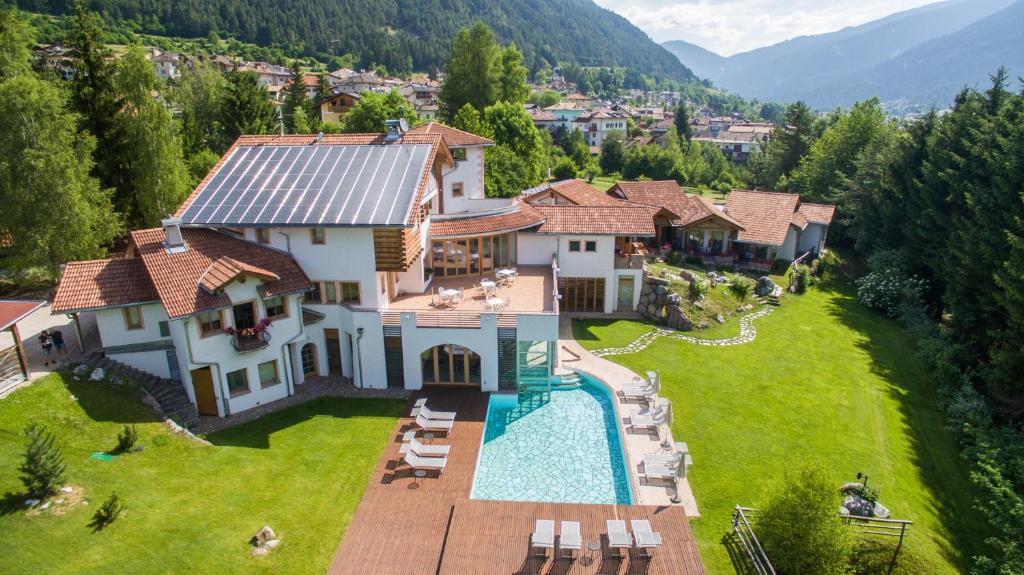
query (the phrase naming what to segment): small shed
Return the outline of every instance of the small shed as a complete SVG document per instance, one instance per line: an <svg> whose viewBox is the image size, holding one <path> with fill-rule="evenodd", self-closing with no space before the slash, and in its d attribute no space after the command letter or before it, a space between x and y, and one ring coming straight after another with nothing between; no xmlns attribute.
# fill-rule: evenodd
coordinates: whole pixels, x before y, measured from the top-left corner
<svg viewBox="0 0 1024 575"><path fill-rule="evenodd" d="M18 329L17 323L41 307L45 305L46 301L18 300L0 300L0 333L10 331L13 338L13 345L6 348L0 348L0 393L6 391L27 378L29 373L28 361Z"/></svg>

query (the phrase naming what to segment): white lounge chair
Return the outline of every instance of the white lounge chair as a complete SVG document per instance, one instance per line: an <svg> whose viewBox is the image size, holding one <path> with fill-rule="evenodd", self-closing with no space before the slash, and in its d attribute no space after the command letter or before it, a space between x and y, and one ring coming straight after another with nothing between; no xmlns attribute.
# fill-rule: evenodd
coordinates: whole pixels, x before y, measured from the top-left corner
<svg viewBox="0 0 1024 575"><path fill-rule="evenodd" d="M660 533L652 531L652 528L648 520L632 520L631 523L633 534L635 538L637 547L646 555L648 549L657 549L662 543L662 538Z"/></svg>
<svg viewBox="0 0 1024 575"><path fill-rule="evenodd" d="M643 460L645 464L676 465L682 460L684 454L679 452L674 452L669 454L662 454L658 453L652 454L643 454Z"/></svg>
<svg viewBox="0 0 1024 575"><path fill-rule="evenodd" d="M629 429L635 429L641 428L644 429L657 429L666 422L664 409L655 408L655 410L647 414L634 414L629 417Z"/></svg>
<svg viewBox="0 0 1024 575"><path fill-rule="evenodd" d="M421 457L412 452L404 454L403 460L416 471L437 470L440 474L445 468L447 461L447 457Z"/></svg>
<svg viewBox="0 0 1024 575"><path fill-rule="evenodd" d="M456 417L456 412L437 412L430 410L425 404L418 409L420 409L419 414L430 420L439 421L453 421Z"/></svg>
<svg viewBox="0 0 1024 575"><path fill-rule="evenodd" d="M622 549L630 549L632 546L632 536L626 531L626 524L624 520L607 520L606 523L609 549L617 549L619 557L623 556Z"/></svg>
<svg viewBox="0 0 1024 575"><path fill-rule="evenodd" d="M445 457L449 454L451 445L429 445L423 444L413 437L411 440L403 444L400 448L400 453L405 453L410 452L422 457Z"/></svg>
<svg viewBox="0 0 1024 575"><path fill-rule="evenodd" d="M555 522L552 520L538 519L535 522L535 529L531 537L531 549L540 549L541 553L534 553L537 555L547 556L547 549L554 549L554 532Z"/></svg>
<svg viewBox="0 0 1024 575"><path fill-rule="evenodd" d="M421 428L426 431L439 431L448 432L452 429L454 422L450 420L433 420L425 418L422 413L416 416L415 423Z"/></svg>
<svg viewBox="0 0 1024 575"><path fill-rule="evenodd" d="M570 521L562 521L560 526L559 549L560 554L565 557L573 557L574 553L581 551L582 542L580 526L580 522ZM569 551L567 556L565 551Z"/></svg>
<svg viewBox="0 0 1024 575"><path fill-rule="evenodd" d="M657 390L653 387L647 386L648 387L624 388L618 392L622 399L629 399L649 401L653 399L657 394Z"/></svg>

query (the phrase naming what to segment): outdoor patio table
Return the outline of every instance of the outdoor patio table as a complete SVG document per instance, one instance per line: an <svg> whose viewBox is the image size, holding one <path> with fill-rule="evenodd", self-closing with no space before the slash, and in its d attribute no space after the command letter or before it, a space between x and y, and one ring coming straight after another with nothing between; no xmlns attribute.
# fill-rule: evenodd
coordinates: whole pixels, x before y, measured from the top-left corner
<svg viewBox="0 0 1024 575"><path fill-rule="evenodd" d="M496 276L503 277L514 276L516 273L516 271L511 269L501 269L496 272Z"/></svg>
<svg viewBox="0 0 1024 575"><path fill-rule="evenodd" d="M496 309L505 303L503 299L497 298L487 298L485 302L488 307L492 309Z"/></svg>
<svg viewBox="0 0 1024 575"><path fill-rule="evenodd" d="M497 285L495 282L488 280L483 280L480 284L483 289L484 289L485 295L490 296L494 294L496 290Z"/></svg>

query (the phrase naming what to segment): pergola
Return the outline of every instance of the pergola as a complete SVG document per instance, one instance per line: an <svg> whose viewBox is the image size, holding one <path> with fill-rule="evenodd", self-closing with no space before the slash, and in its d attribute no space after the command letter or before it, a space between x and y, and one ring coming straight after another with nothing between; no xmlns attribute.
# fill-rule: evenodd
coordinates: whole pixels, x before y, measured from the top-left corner
<svg viewBox="0 0 1024 575"><path fill-rule="evenodd" d="M46 301L22 300L0 300L0 332L10 331L13 337L14 345L6 349L0 349L0 393L21 381L28 378L29 370L27 358L18 329L17 323L41 307L45 305Z"/></svg>

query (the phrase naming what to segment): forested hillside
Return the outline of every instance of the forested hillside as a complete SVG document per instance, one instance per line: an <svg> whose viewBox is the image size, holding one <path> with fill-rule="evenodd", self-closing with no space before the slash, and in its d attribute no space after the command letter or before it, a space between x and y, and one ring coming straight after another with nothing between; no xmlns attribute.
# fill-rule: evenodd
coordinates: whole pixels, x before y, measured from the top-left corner
<svg viewBox="0 0 1024 575"><path fill-rule="evenodd" d="M135 20L145 32L188 37L206 37L211 31L263 45L282 44L310 55L354 53L363 67L379 63L396 72L439 70L450 53L452 39L459 29L481 19L489 25L502 43L514 42L523 50L527 67L533 72L547 64L572 63L587 66L626 66L644 74L687 83L695 78L692 73L667 51L625 19L586 0L288 0L277 2L265 0L184 0L176 3L153 0L86 0L86 6L103 14L109 20ZM72 0L14 0L14 4L27 11L55 14L72 13Z"/></svg>

